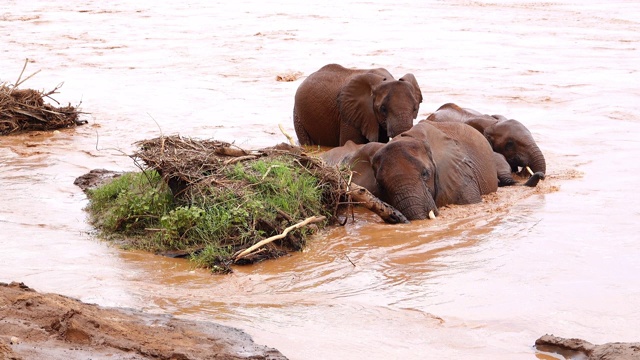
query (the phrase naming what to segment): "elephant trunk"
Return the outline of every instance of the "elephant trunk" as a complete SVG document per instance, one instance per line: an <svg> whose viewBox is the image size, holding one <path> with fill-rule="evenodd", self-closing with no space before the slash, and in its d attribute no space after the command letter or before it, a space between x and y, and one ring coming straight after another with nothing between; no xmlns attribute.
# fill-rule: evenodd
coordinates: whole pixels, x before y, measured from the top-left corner
<svg viewBox="0 0 640 360"><path fill-rule="evenodd" d="M394 191L388 195L388 202L402 213L409 220L418 220L430 218L433 215L438 215L438 210L436 206L434 198L426 187L424 187L423 191L416 191L415 186L404 186L400 185L395 187Z"/></svg>
<svg viewBox="0 0 640 360"><path fill-rule="evenodd" d="M540 150L536 145L532 151L529 158L529 165L531 169L534 173L539 172L546 174L546 162L544 156Z"/></svg>
<svg viewBox="0 0 640 360"><path fill-rule="evenodd" d="M414 117L412 112L404 112L390 116L386 120L386 132L388 136L392 138L397 136L402 133L411 129L413 125L413 121Z"/></svg>

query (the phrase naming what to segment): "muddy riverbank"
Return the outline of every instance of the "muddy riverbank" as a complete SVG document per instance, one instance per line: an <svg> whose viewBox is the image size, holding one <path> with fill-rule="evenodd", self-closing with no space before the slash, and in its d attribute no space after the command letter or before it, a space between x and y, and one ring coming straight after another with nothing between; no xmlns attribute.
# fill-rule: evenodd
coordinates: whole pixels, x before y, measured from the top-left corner
<svg viewBox="0 0 640 360"><path fill-rule="evenodd" d="M22 283L0 284L0 358L9 360L28 359L78 359L82 358L103 359L227 359L286 360L285 356L275 349L255 344L247 334L238 329L203 321L187 321L164 315L152 315L124 309L103 308L96 305L83 303L74 299L54 294L38 293Z"/></svg>

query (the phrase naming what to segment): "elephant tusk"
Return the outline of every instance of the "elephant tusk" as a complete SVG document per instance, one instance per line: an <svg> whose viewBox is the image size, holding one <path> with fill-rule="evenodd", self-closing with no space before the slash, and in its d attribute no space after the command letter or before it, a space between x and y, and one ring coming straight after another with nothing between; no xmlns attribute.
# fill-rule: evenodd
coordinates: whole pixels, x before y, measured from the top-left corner
<svg viewBox="0 0 640 360"><path fill-rule="evenodd" d="M428 215L429 219L433 219L432 220L436 219L436 217L433 210L430 210L429 214Z"/></svg>
<svg viewBox="0 0 640 360"><path fill-rule="evenodd" d="M534 174L534 173L530 168L529 166L526 166L527 171L529 172L532 177Z"/></svg>

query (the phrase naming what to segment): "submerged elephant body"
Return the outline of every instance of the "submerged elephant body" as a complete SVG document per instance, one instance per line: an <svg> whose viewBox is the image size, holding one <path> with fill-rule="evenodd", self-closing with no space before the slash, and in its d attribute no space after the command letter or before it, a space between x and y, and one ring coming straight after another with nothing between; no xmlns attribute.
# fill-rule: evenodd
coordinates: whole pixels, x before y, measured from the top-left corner
<svg viewBox="0 0 640 360"><path fill-rule="evenodd" d="M294 126L300 145L342 146L349 140L357 144L372 142L386 142L393 137L411 128L413 121L417 116L419 105L422 101L422 95L416 79L412 74L407 74L397 81L386 69L349 69L337 64L329 64L307 77L300 85L295 94L293 114Z"/></svg>
<svg viewBox="0 0 640 360"><path fill-rule="evenodd" d="M435 123L423 121L386 144L372 143L364 145L357 145L349 143L345 146L332 149L324 155L325 161L351 165L354 172L354 182L369 189L373 193L403 213L409 220L424 219L430 216L430 211L437 215L439 207L449 204L467 204L480 202L482 195L497 191L498 183L492 149L482 135L467 125L460 123Z"/></svg>
<svg viewBox="0 0 640 360"><path fill-rule="evenodd" d="M508 163L512 172L517 172L519 167L525 168L529 166L534 173L541 173L537 176L543 178L546 171L546 161L531 133L524 125L516 120L508 119L501 115L484 115L474 110L462 108L455 104L446 103L428 117L427 120L437 122L462 122L471 126L483 134L495 152L502 154Z"/></svg>

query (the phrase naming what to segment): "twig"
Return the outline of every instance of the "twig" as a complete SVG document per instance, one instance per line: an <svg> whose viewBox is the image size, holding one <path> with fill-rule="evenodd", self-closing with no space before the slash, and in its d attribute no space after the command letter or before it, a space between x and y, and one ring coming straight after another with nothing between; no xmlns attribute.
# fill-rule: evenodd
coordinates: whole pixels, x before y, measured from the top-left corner
<svg viewBox="0 0 640 360"><path fill-rule="evenodd" d="M29 59L27 57L25 60L25 63L22 70L20 75L18 79L14 85L14 88L16 88L20 86L21 84L25 82L29 79L37 74L42 70L40 69L38 70L33 73L25 78L21 80L21 78L27 65Z"/></svg>
<svg viewBox="0 0 640 360"><path fill-rule="evenodd" d="M28 58L26 58L25 61L24 65L21 72L18 77L18 78L13 87L10 91L9 94L11 94L13 90L13 89L17 88L20 82L22 76L26 68L28 62Z"/></svg>
<svg viewBox="0 0 640 360"><path fill-rule="evenodd" d="M282 167L282 166L275 164L270 166L262 177L261 180L262 181L264 180L271 170L273 168L277 168Z"/></svg>
<svg viewBox="0 0 640 360"><path fill-rule="evenodd" d="M348 255L345 254L345 256L348 260L353 266L354 267L356 267L356 264L350 259Z"/></svg>
<svg viewBox="0 0 640 360"><path fill-rule="evenodd" d="M42 94L42 97L46 97L53 101L54 101L59 105L61 104L56 100L49 96L57 92L64 84L64 82L61 82L52 90L46 93ZM34 74L32 76L36 74L34 72Z"/></svg>
<svg viewBox="0 0 640 360"><path fill-rule="evenodd" d="M279 239L285 238L288 233L293 230L300 228L309 224L319 222L324 220L327 218L324 216L312 216L298 223L288 227L280 234L264 239L250 247L242 251L240 251L233 256L234 262L248 255L255 250L260 247L267 244Z"/></svg>
<svg viewBox="0 0 640 360"><path fill-rule="evenodd" d="M283 124L278 124L280 131L286 136L289 141L290 145L295 146L295 141L292 136L287 133L284 129L282 125Z"/></svg>
<svg viewBox="0 0 640 360"><path fill-rule="evenodd" d="M165 139L162 129L158 122L157 122L153 116L148 113L147 114L154 122L158 128L160 132L161 145L160 150L160 154L162 154L164 153L164 149Z"/></svg>
<svg viewBox="0 0 640 360"><path fill-rule="evenodd" d="M248 155L244 156L241 156L229 159L224 162L224 165L228 165L231 164L245 160L254 159L258 157L259 156L253 155Z"/></svg>

